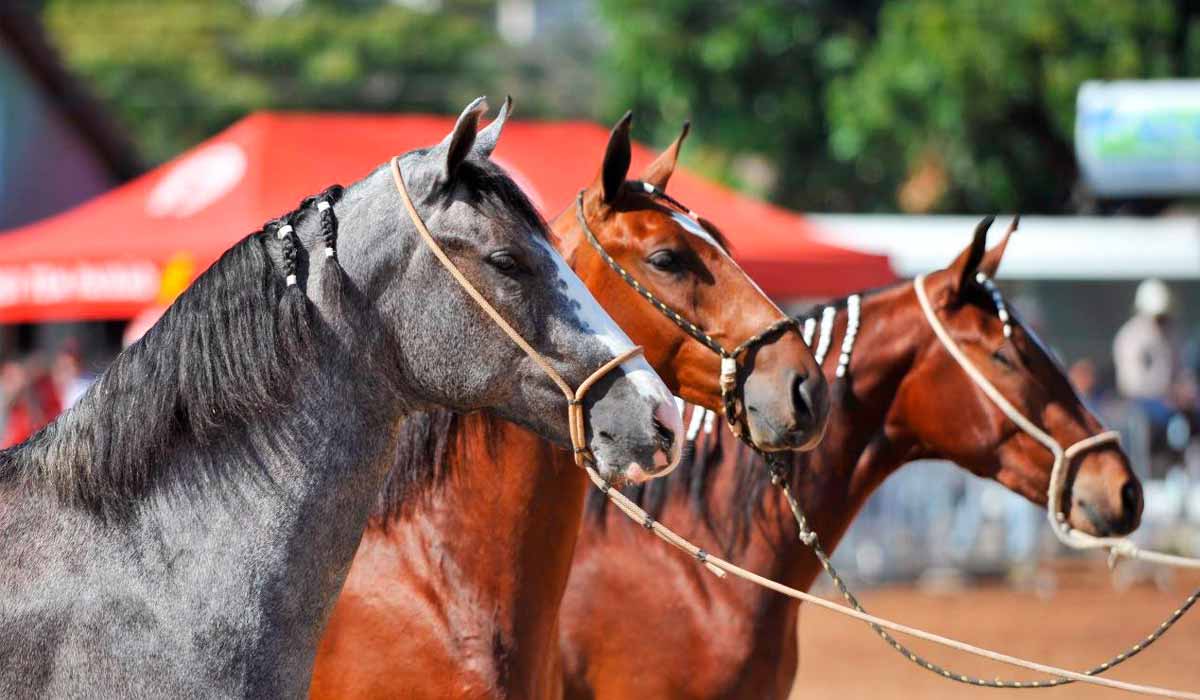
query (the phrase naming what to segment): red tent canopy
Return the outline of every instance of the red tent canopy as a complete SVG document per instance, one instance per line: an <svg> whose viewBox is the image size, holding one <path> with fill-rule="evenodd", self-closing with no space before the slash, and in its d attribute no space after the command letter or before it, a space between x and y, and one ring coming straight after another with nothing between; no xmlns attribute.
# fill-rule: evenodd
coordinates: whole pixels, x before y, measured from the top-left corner
<svg viewBox="0 0 1200 700"><path fill-rule="evenodd" d="M334 181L349 185L393 155L438 142L454 123L448 117L259 113L244 119L175 160L70 211L0 236L0 322L129 318L151 305L169 300L235 241ZM719 225L732 241L735 256L767 292L778 297L822 296L885 283L895 278L885 258L842 249L816 241L809 223L796 214L737 194L681 170L671 180L670 193ZM583 122L515 122L508 125L494 156L514 177L548 218L572 202L576 191L595 177L607 142L607 129ZM635 143L632 172L636 174L656 153Z"/></svg>

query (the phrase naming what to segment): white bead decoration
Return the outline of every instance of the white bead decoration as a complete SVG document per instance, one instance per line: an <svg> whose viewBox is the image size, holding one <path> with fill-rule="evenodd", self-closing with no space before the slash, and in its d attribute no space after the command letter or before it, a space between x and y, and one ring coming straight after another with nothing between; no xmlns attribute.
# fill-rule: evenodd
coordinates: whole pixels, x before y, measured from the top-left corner
<svg viewBox="0 0 1200 700"><path fill-rule="evenodd" d="M813 334L816 329L817 321L815 317L810 317L805 320L803 330L803 338L805 345L811 346L812 342Z"/></svg>
<svg viewBox="0 0 1200 700"><path fill-rule="evenodd" d="M991 279L981 272L977 272L976 281L987 290L990 294L997 311L998 316L1003 325L1003 332L1006 339L1011 338L1012 334L1011 317L1006 305L1006 303L999 289Z"/></svg>
<svg viewBox="0 0 1200 700"><path fill-rule="evenodd" d="M835 374L836 378L843 378L848 371L848 367L860 324L861 302L861 295L851 295L847 300L847 326L841 348L841 352Z"/></svg>
<svg viewBox="0 0 1200 700"><path fill-rule="evenodd" d="M832 306L823 308L820 329L820 334L817 348L814 354L814 357L818 365L822 364L829 348L836 311Z"/></svg>

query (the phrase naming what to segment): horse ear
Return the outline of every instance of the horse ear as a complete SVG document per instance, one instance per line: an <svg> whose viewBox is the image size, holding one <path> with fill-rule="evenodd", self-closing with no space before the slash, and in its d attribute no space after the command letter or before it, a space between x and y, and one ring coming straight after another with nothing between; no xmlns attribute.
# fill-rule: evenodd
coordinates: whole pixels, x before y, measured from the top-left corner
<svg viewBox="0 0 1200 700"><path fill-rule="evenodd" d="M630 131L632 119L632 111L627 111L614 127L607 145L601 171L598 178L604 204L612 204L616 199L626 179L631 161L631 150Z"/></svg>
<svg viewBox="0 0 1200 700"><path fill-rule="evenodd" d="M507 95L496 118L476 135L473 151L478 156L485 159L490 157L495 148L512 108L512 97Z"/></svg>
<svg viewBox="0 0 1200 700"><path fill-rule="evenodd" d="M982 260L978 269L990 278L995 278L997 272L1008 243L1013 232L1019 227L1020 216L1018 213L1013 219L1003 235L999 243L987 251Z"/></svg>
<svg viewBox="0 0 1200 700"><path fill-rule="evenodd" d="M442 174L443 182L451 182L458 168L470 153L475 141L480 117L487 111L488 106L485 97L481 96L472 101L459 116L453 129L435 149L435 153L443 159Z"/></svg>
<svg viewBox="0 0 1200 700"><path fill-rule="evenodd" d="M949 267L953 287L951 291L954 296L959 296L974 277L986 252L986 240L988 231L993 222L995 217L989 215L977 224L971 245L961 253Z"/></svg>
<svg viewBox="0 0 1200 700"><path fill-rule="evenodd" d="M665 190L669 180L677 164L680 147L690 130L690 122L685 121L679 135L669 148L665 151L642 172L641 180L654 186L660 190Z"/></svg>

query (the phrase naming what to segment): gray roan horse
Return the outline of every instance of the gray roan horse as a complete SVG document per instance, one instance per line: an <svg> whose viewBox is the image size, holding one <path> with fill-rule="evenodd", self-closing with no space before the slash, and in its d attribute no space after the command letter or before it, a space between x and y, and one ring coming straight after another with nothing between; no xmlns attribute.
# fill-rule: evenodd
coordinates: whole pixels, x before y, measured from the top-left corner
<svg viewBox="0 0 1200 700"><path fill-rule="evenodd" d="M387 167L382 167L345 191L331 212L307 205L239 242L193 284L139 343L124 351L77 405L21 446L0 453L0 697L302 697L308 686L315 646L390 465L399 422L410 412L443 405L463 412L484 408L568 445L567 405L560 391L469 298L418 238ZM404 155L400 169L421 215L455 263L521 334L574 386L631 345L546 242L546 226L514 183L489 158L499 130L476 131L486 103L471 103L441 145ZM669 393L643 360L635 358L608 375L588 393L589 445L607 476L659 473L673 462L680 419ZM276 236L284 223L295 225L293 238ZM339 255L326 257L321 247L337 241Z"/></svg>

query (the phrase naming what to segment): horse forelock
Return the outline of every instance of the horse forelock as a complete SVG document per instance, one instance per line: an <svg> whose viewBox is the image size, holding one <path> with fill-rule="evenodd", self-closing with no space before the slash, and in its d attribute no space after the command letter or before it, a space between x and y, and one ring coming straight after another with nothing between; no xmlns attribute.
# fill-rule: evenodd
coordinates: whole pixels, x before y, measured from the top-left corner
<svg viewBox="0 0 1200 700"><path fill-rule="evenodd" d="M675 221L680 226L692 232L691 227L699 227L702 233L701 238L711 240L719 250L727 255L732 255L730 242L726 235L712 222L707 219L700 221L701 214L677 203L676 200L665 201L656 196L646 192L641 181L625 181L617 205L629 213L652 214L664 216ZM687 223L680 222L676 217L683 217Z"/></svg>
<svg viewBox="0 0 1200 700"><path fill-rule="evenodd" d="M433 149L411 151L401 157L402 172L408 186L414 197L421 199L417 192L425 192L424 199L431 206L447 205L456 199L452 196L445 196L449 189L466 197L485 216L520 224L520 229L548 239L549 235L548 224L527 195L502 167L489 159L472 157L462 162L456 170L451 183L441 181L441 170ZM386 163L374 173L386 173L390 167ZM390 175L386 175L388 187L392 188Z"/></svg>

